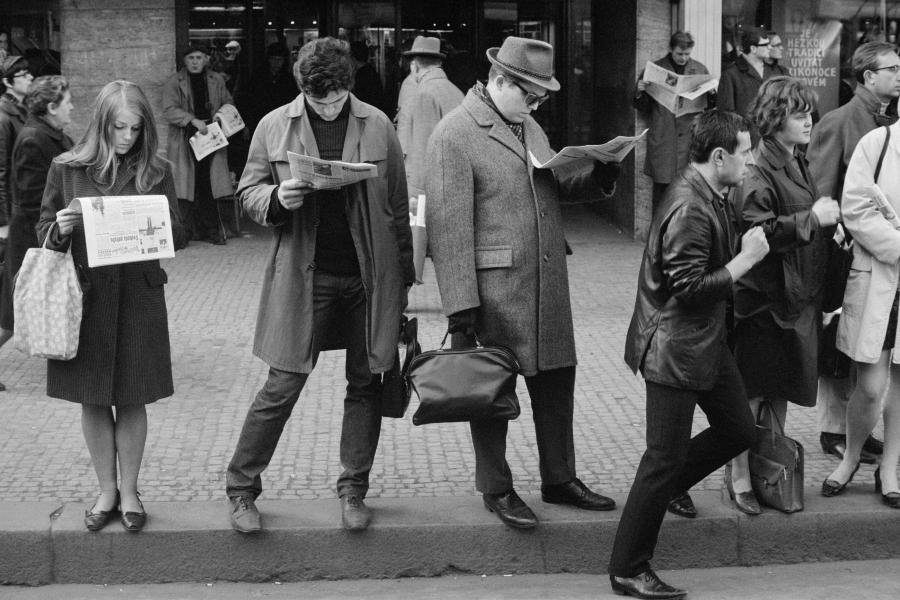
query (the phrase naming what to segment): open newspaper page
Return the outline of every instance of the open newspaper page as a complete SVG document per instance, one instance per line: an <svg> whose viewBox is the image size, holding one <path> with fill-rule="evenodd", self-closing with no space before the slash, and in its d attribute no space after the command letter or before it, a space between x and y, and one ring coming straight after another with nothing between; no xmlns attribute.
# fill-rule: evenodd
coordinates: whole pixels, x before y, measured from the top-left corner
<svg viewBox="0 0 900 600"><path fill-rule="evenodd" d="M287 151L291 172L293 178L310 184L319 189L331 189L346 186L378 175L377 166L369 163L351 163L339 161L327 161L318 158Z"/></svg>
<svg viewBox="0 0 900 600"><path fill-rule="evenodd" d="M540 163L532 153L528 152L534 168L551 169L559 174L571 175L593 167L593 161L600 161L606 163L619 163L628 155L646 133L648 129L644 129L641 133L635 136L619 136L603 144L565 147L545 163Z"/></svg>
<svg viewBox="0 0 900 600"><path fill-rule="evenodd" d="M82 213L89 267L95 267L174 257L175 250L171 225L168 198L163 195L139 195L135 196L102 196L75 198L69 207Z"/></svg>
<svg viewBox="0 0 900 600"><path fill-rule="evenodd" d="M677 116L704 111L707 105L705 94L716 89L718 85L718 78L708 74L702 75L679 75L649 61L645 65L643 80L647 82L646 92L663 107Z"/></svg>
<svg viewBox="0 0 900 600"><path fill-rule="evenodd" d="M225 104L220 107L215 116L215 119L219 124L225 136L229 137L245 128L245 123L236 108L231 104Z"/></svg>
<svg viewBox="0 0 900 600"><path fill-rule="evenodd" d="M189 143L198 161L218 150L227 146L228 144L227 138L218 123L215 122L207 125L207 134L196 133L189 139Z"/></svg>

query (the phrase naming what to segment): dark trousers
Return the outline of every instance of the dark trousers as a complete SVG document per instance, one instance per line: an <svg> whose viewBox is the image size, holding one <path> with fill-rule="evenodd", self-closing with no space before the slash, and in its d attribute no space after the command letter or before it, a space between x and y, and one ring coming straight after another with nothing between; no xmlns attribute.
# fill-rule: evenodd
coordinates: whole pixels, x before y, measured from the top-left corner
<svg viewBox="0 0 900 600"><path fill-rule="evenodd" d="M632 577L648 569L669 500L676 494L687 490L751 445L755 432L755 426L739 371L732 355L723 344L721 364L714 388L707 391L688 390L647 382L646 439L647 448L641 460L622 515L611 554L609 574L622 577ZM690 437L694 411L696 404L704 411L711 426L694 437Z"/></svg>
<svg viewBox="0 0 900 600"><path fill-rule="evenodd" d="M213 196L210 177L211 177L210 168L212 159L211 155L194 164L194 204L192 212L194 233L197 239L216 239L224 237L224 226L220 217L218 204Z"/></svg>
<svg viewBox="0 0 900 600"><path fill-rule="evenodd" d="M372 374L369 369L366 339L366 304L365 293L359 276L339 276L317 271L314 280L314 340L334 337L333 329L340 326L347 346L345 368L347 384L340 444L340 458L343 470L337 481L338 497L353 494L364 497L369 487L369 473L373 464L381 428L380 394L381 376ZM233 456L226 473L226 491L228 496L243 495L257 497L262 491L261 474L269 464L285 424L308 378L309 373L296 373L270 368L267 381L257 394L248 412Z"/></svg>
<svg viewBox="0 0 900 600"><path fill-rule="evenodd" d="M573 419L575 366L539 372L533 376L525 377L526 386L530 396L538 450L540 474L543 486L568 482L576 477L573 437ZM476 461L476 489L483 493L497 494L506 492L514 487L510 469L505 457L508 421L501 419L472 421L470 425ZM460 347L459 338L454 335L453 346Z"/></svg>

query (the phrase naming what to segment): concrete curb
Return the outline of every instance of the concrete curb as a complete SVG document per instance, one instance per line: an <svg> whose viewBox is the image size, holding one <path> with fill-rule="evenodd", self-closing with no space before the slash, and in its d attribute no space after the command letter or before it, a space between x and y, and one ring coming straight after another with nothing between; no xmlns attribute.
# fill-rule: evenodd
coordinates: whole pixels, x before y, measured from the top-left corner
<svg viewBox="0 0 900 600"><path fill-rule="evenodd" d="M179 502L145 503L150 517L145 532L128 534L117 522L94 534L84 531L82 520L86 504L0 503L0 583L26 585L57 583L150 583L221 580L250 582L358 578L390 578L460 573L479 574L580 572L604 573L621 511L595 513L542 503L538 497L524 497L542 521L536 530L520 531L506 527L482 507L480 497L369 499L376 516L370 529L359 534L341 530L338 501L259 501L265 532L249 537L230 530L225 502ZM877 494L851 489L839 499L824 499L813 489L807 489L807 510L789 516L771 510L752 518L735 511L721 492L692 493L701 516L694 520L666 516L653 566L668 569L891 558L900 557L900 515L880 504Z"/></svg>

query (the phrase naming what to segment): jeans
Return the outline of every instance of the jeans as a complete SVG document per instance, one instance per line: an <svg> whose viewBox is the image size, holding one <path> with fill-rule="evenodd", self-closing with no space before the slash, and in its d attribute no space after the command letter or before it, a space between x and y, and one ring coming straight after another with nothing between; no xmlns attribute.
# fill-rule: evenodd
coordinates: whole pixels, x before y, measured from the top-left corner
<svg viewBox="0 0 900 600"><path fill-rule="evenodd" d="M647 382L646 437L647 448L641 460L622 515L613 546L609 569L610 576L633 577L647 570L656 545L660 528L670 499L677 494L687 490L750 446L755 436L755 422L749 406L741 377L731 352L723 345L721 351L722 358L717 380L713 388L706 391L688 390ZM697 404L704 411L711 426L690 438L694 411Z"/></svg>
<svg viewBox="0 0 900 600"><path fill-rule="evenodd" d="M365 293L359 276L338 276L317 270L314 279L314 340L334 338L334 327L342 327L343 338L347 346L345 368L347 384L340 444L340 458L343 470L337 481L337 496L354 495L365 497L369 486L369 476L374 460L381 428L381 409L380 405L381 375L370 373L366 340L366 302ZM308 378L309 373L296 373L270 368L267 381L257 394L248 412L233 456L226 473L226 491L229 497L240 495L256 498L262 492L261 475L270 462L285 424ZM314 365L320 349L314 348Z"/></svg>

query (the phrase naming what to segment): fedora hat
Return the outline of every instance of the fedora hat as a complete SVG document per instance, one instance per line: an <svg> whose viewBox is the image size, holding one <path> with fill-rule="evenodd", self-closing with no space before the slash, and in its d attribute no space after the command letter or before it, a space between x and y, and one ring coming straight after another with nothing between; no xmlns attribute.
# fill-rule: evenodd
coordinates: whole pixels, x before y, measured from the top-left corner
<svg viewBox="0 0 900 600"><path fill-rule="evenodd" d="M414 40L413 44L410 50L404 52L402 56L428 56L440 58L446 58L446 54L440 52L440 39L436 37L417 36Z"/></svg>
<svg viewBox="0 0 900 600"><path fill-rule="evenodd" d="M488 60L494 65L520 79L552 91L560 90L560 84L553 76L553 47L549 44L542 41L511 36L506 38L500 48L489 48L486 53Z"/></svg>

